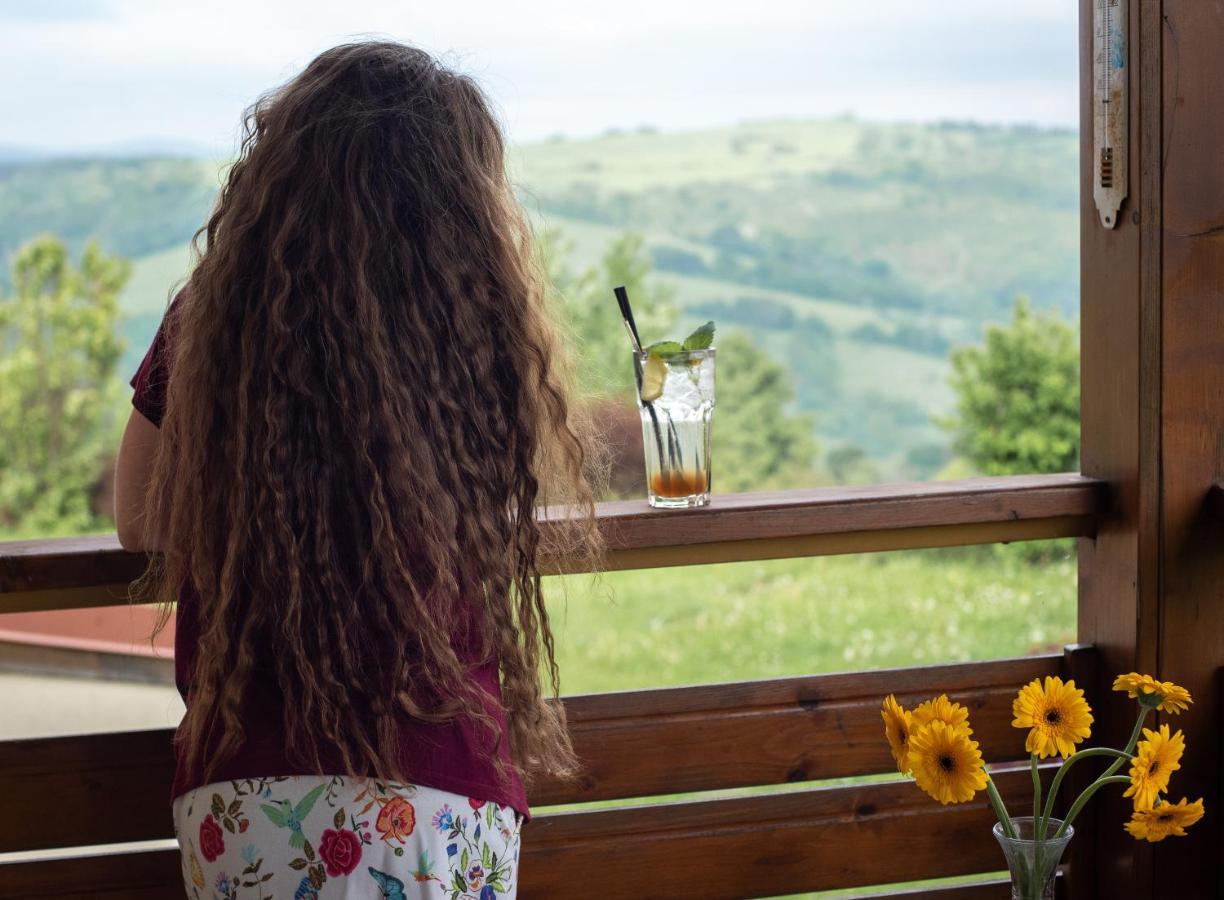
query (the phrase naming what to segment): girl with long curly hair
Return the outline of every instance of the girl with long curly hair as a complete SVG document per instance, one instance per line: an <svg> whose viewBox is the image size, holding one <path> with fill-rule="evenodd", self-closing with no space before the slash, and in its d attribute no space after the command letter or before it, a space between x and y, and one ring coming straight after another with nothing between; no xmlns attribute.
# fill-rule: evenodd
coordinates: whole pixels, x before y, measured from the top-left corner
<svg viewBox="0 0 1224 900"><path fill-rule="evenodd" d="M524 786L537 776L564 777L576 767L557 693L557 672L539 572L546 555L599 557L585 444L567 393L568 367L547 312L528 229L507 181L502 134L478 86L417 49L389 42L363 42L330 49L248 111L241 151L196 242L196 266L167 313L133 383L136 395L117 470L117 524L125 548L155 552L137 591L176 614L176 679L187 709L177 733L173 807L188 894L295 897L514 897L521 823L529 813ZM571 510L541 526L538 505Z"/></svg>

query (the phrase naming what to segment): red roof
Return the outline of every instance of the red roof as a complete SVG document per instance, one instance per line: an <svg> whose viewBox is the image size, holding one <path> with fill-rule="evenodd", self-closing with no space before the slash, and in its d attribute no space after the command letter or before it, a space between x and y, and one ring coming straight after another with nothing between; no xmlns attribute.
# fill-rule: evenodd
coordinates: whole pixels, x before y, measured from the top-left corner
<svg viewBox="0 0 1224 900"><path fill-rule="evenodd" d="M123 606L8 614L0 616L0 640L40 646L100 652L152 658L173 658L174 634L174 621L173 617L153 642L150 638L157 616L157 607L130 605Z"/></svg>

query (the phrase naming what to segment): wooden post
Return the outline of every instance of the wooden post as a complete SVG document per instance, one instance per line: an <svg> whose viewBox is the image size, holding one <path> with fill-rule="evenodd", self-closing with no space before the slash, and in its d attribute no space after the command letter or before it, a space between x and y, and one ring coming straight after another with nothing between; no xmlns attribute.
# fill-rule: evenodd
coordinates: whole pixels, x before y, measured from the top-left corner
<svg viewBox="0 0 1224 900"><path fill-rule="evenodd" d="M1094 885L1085 886L1082 872L1072 879L1077 897L1148 898L1222 897L1219 670L1224 661L1224 527L1208 511L1209 489L1224 478L1224 53L1224 0L1130 0L1130 193L1114 230L1102 229L1092 199L1092 0L1081 0L1082 471L1114 484L1113 504L1095 540L1081 540L1079 639L1099 646L1096 735L1119 746L1133 723L1134 706L1108 691L1114 674L1137 669L1188 686L1198 701L1189 714L1163 719L1188 734L1188 750L1171 786L1172 799L1205 797L1209 814L1184 837L1156 845L1136 844L1121 830L1130 806L1112 795L1083 828L1095 849Z"/></svg>
<svg viewBox="0 0 1224 900"><path fill-rule="evenodd" d="M1224 527L1204 510L1204 501L1224 474L1224 51L1224 0L1165 0L1163 5L1162 292L1161 438L1162 442L1160 639L1159 654L1161 677L1189 687L1197 704L1183 716L1161 718L1187 733L1187 752L1169 790L1174 799L1204 797L1209 813L1186 840L1166 841L1155 852L1159 897L1224 897L1224 875L1221 871L1222 803L1219 766L1221 735L1219 671L1224 664Z"/></svg>
<svg viewBox="0 0 1224 900"><path fill-rule="evenodd" d="M1080 540L1078 640L1097 646L1094 739L1109 746L1123 747L1133 724L1133 705L1109 691L1115 673L1156 668L1157 553L1159 544L1159 288L1151 267L1159 271L1159 167L1152 162L1159 158L1159 8L1153 21L1146 0L1130 1L1129 193L1113 230L1102 227L1093 199L1093 0L1080 0L1081 193L1081 469L1111 482L1111 509L1100 523L1096 540ZM1151 898L1152 885L1149 857L1120 830L1127 806L1115 792L1101 796L1076 823L1080 833L1076 840L1092 844L1093 854L1075 853L1070 882L1074 898Z"/></svg>

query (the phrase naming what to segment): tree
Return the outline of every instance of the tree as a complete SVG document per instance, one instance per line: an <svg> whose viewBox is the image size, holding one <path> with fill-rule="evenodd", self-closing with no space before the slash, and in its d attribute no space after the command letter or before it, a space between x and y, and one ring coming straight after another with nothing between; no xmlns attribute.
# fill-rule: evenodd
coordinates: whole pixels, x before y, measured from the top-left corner
<svg viewBox="0 0 1224 900"><path fill-rule="evenodd" d="M540 242L539 253L554 294L554 304L562 309L577 350L579 386L584 393L630 397L633 387L631 347L612 292L615 286L624 285L632 304L639 333L646 344L669 337L679 315L671 286L652 277L652 263L642 235L630 232L622 234L609 244L598 266L575 273L568 264L573 244L555 229L545 233Z"/></svg>
<svg viewBox="0 0 1224 900"><path fill-rule="evenodd" d="M13 258L11 294L0 299L0 530L23 533L80 533L106 525L92 507L91 496L107 453L112 451L120 386L115 369L124 345L116 335L118 295L129 275L128 262L104 255L94 242L85 247L78 267L72 265L63 242L52 236L41 236L21 248Z"/></svg>
<svg viewBox="0 0 1224 900"><path fill-rule="evenodd" d="M712 462L715 484L723 491L761 490L768 488L791 487L811 474L817 447L813 435L814 424L809 416L791 412L794 400L793 382L786 368L755 345L745 332L732 332L717 340L716 405L713 419Z"/></svg>
<svg viewBox="0 0 1224 900"><path fill-rule="evenodd" d="M861 445L850 443L830 449L825 456L825 463L835 483L840 484L871 483L879 480L876 466Z"/></svg>
<svg viewBox="0 0 1224 900"><path fill-rule="evenodd" d="M1056 312L1034 313L1023 297L1015 302L1012 321L1008 326L992 326L987 330L984 345L958 349L952 353L953 374L950 380L956 396L957 415L941 423L953 432L956 449L978 470L988 475L1072 471L1078 468L1079 438L1079 363L1076 330Z"/></svg>

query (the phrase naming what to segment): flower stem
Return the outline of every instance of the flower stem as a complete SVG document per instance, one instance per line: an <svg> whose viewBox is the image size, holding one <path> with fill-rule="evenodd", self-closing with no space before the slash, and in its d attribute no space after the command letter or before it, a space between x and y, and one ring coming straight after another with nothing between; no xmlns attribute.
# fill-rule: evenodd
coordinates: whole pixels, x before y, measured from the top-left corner
<svg viewBox="0 0 1224 900"><path fill-rule="evenodd" d="M1062 837L1068 827L1084 806L1099 789L1108 784L1130 784L1130 778L1125 776L1102 776L1086 788L1072 806L1062 824L1054 836L1055 840Z"/></svg>
<svg viewBox="0 0 1224 900"><path fill-rule="evenodd" d="M1006 836L1012 839L1016 839L1016 833L1011 819L992 779L988 775L987 780L987 791L993 808Z"/></svg>
<svg viewBox="0 0 1224 900"><path fill-rule="evenodd" d="M1041 823L1042 797L1042 784L1038 766L1038 756L1032 753L1030 757L1033 786L1033 817L1035 830L1034 835L1036 840L1041 841L1044 837L1044 833L1036 830Z"/></svg>
<svg viewBox="0 0 1224 900"><path fill-rule="evenodd" d="M1044 834L1052 815L1057 796L1064 778L1071 765L1085 758L1104 756L1114 756L1123 761L1131 757L1126 753L1112 748L1100 747L1086 749L1074 753L1061 764L1054 778L1048 794L1040 822L1036 825L1038 833Z"/></svg>
<svg viewBox="0 0 1224 900"><path fill-rule="evenodd" d="M1042 852L1046 836L1045 831L1041 826L1041 809L1042 785L1038 765L1038 756L1034 752L1030 757L1032 779L1033 783L1033 840L1035 844L1034 851L1034 866L1037 873L1042 872Z"/></svg>

